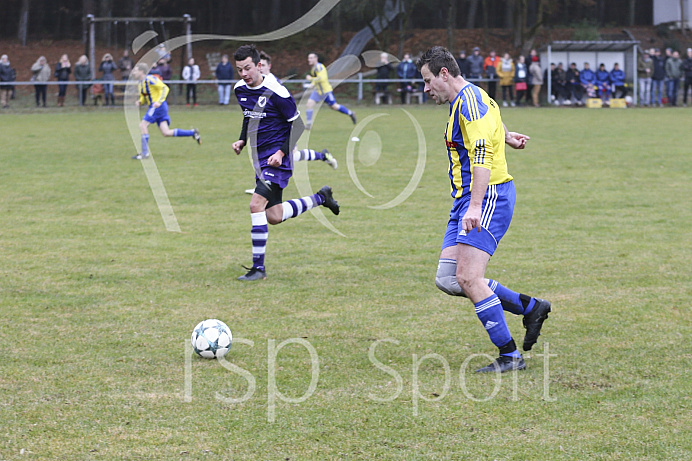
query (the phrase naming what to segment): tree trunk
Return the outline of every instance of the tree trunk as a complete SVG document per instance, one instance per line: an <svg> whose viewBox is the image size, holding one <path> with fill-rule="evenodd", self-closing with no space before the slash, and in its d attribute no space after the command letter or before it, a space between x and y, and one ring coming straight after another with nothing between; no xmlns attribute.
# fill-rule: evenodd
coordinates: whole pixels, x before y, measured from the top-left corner
<svg viewBox="0 0 692 461"><path fill-rule="evenodd" d="M334 23L335 43L334 42L335 48L340 49L342 45L342 36L341 9L341 5L339 2L332 11L333 19Z"/></svg>
<svg viewBox="0 0 692 461"><path fill-rule="evenodd" d="M483 23L482 25L483 49L488 49L488 35L487 33L489 25L488 24L488 0L482 0L482 19Z"/></svg>
<svg viewBox="0 0 692 461"><path fill-rule="evenodd" d="M457 8L456 9L457 0L449 0L448 8L447 23L447 47L452 53L456 49L455 42L456 16Z"/></svg>
<svg viewBox="0 0 692 461"><path fill-rule="evenodd" d="M478 8L479 0L469 0L470 5L469 6L466 27L468 29L475 29L475 20Z"/></svg>
<svg viewBox="0 0 692 461"><path fill-rule="evenodd" d="M513 43L515 48L519 48L523 44L526 21L526 11L528 7L528 3L527 0L517 0L514 7L513 16L513 23L512 27L513 33Z"/></svg>
<svg viewBox="0 0 692 461"><path fill-rule="evenodd" d="M278 29L279 27L281 9L280 0L272 0L270 5L269 16L269 28L268 26L269 31L273 31Z"/></svg>
<svg viewBox="0 0 692 461"><path fill-rule="evenodd" d="M597 9L598 25L602 27L605 25L605 0L598 0L597 3Z"/></svg>
<svg viewBox="0 0 692 461"><path fill-rule="evenodd" d="M28 31L28 24L29 8L30 0L22 0L19 21L18 35L18 39L23 47L26 46L27 37Z"/></svg>
<svg viewBox="0 0 692 461"><path fill-rule="evenodd" d="M686 20L687 16L685 13L685 4L688 3L684 0L680 0L680 13L681 15L680 28L683 34L683 36L687 37L686 28L685 30L686 24Z"/></svg>
<svg viewBox="0 0 692 461"><path fill-rule="evenodd" d="M505 12L505 16L504 27L511 30L514 26L515 22L514 14L515 8L515 0L507 0Z"/></svg>
<svg viewBox="0 0 692 461"><path fill-rule="evenodd" d="M101 41L106 43L109 48L112 46L111 41L111 22L103 22L100 28L97 26L99 36ZM101 0L99 3L99 16L104 17L112 17L112 0Z"/></svg>
<svg viewBox="0 0 692 461"><path fill-rule="evenodd" d="M627 22L630 27L635 25L636 12L635 8L636 4L636 0L629 0L628 3L628 22Z"/></svg>

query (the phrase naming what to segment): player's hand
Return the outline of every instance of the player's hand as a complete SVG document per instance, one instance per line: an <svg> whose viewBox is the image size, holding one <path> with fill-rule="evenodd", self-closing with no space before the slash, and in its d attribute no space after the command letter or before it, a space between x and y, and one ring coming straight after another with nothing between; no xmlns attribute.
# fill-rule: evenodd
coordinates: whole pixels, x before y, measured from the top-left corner
<svg viewBox="0 0 692 461"><path fill-rule="evenodd" d="M232 147L237 156L238 155L239 155L245 145L245 141L241 140L238 140L232 144Z"/></svg>
<svg viewBox="0 0 692 461"><path fill-rule="evenodd" d="M270 166L277 167L281 166L284 155L283 151L279 150L268 158L267 163Z"/></svg>
<svg viewBox="0 0 692 461"><path fill-rule="evenodd" d="M511 147L515 149L524 149L528 140L530 140L529 136L520 133L514 132L507 132L505 142Z"/></svg>
<svg viewBox="0 0 692 461"><path fill-rule="evenodd" d="M161 105L161 103L157 101L152 104L152 107L156 108L155 109L160 107Z"/></svg>
<svg viewBox="0 0 692 461"><path fill-rule="evenodd" d="M135 103L135 106L138 107L141 105L140 99L139 101L138 99Z"/></svg>
<svg viewBox="0 0 692 461"><path fill-rule="evenodd" d="M463 230L470 233L473 229L477 229L477 232L480 232L481 228L481 207L469 207L469 208L462 219L462 226Z"/></svg>

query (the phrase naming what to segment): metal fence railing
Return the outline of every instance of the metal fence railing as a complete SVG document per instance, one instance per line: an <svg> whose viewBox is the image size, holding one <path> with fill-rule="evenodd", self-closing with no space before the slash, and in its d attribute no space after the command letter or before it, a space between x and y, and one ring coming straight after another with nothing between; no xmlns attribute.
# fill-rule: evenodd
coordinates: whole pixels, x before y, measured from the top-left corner
<svg viewBox="0 0 692 461"><path fill-rule="evenodd" d="M48 94L48 101L51 106L60 85L67 85L66 104L71 105L79 104L79 89L89 88L87 104L99 103L99 98L103 95L102 86L108 84L113 85L113 90L117 103L121 104L128 85L136 88L136 82L130 83L125 80L106 81L102 80L78 81L54 81L42 82L28 81L0 82L0 89L6 86L11 86L15 88L14 101L21 106L30 106L34 101L34 86L46 86ZM361 72L352 78L338 81L338 86L334 89L338 97L359 101L373 100L377 92L377 88L380 84L387 87L387 92L394 96L400 92L400 83L408 83L412 85L414 93L422 94L422 87L423 81L419 79L408 80L404 79L381 79L365 78ZM217 88L219 84L227 84L234 85L239 80L199 80L195 82L198 104L218 104L218 93ZM179 80L164 81L171 89L167 100L171 105L187 103L186 92L186 87L190 82ZM290 79L282 82L296 98L306 91L305 85L307 81L300 79Z"/></svg>

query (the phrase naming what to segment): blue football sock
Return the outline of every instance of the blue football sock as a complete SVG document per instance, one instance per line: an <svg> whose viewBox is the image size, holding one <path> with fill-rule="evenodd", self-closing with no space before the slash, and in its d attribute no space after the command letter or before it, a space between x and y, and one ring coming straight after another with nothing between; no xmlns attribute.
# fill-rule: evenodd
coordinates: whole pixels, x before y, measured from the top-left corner
<svg viewBox="0 0 692 461"><path fill-rule="evenodd" d="M307 125L312 124L313 112L313 110L311 109L307 109L306 111Z"/></svg>
<svg viewBox="0 0 692 461"><path fill-rule="evenodd" d="M174 129L174 137L189 137L193 136L194 132L194 130Z"/></svg>
<svg viewBox="0 0 692 461"><path fill-rule="evenodd" d="M496 281L490 279L488 285L502 302L503 309L516 315L525 315L529 313L535 304L535 299L513 291L503 286Z"/></svg>
<svg viewBox="0 0 692 461"><path fill-rule="evenodd" d="M347 106L340 105L339 109L337 110L340 112L350 116L352 113L353 112L346 107Z"/></svg>
<svg viewBox="0 0 692 461"><path fill-rule="evenodd" d="M141 154L144 155L148 154L149 152L148 144L149 140L149 135L147 134L142 134L141 137L141 145L142 149Z"/></svg>
<svg viewBox="0 0 692 461"><path fill-rule="evenodd" d="M519 353L514 345L513 350L506 350L508 345L512 344L513 340L507 326L500 299L494 294L478 303L475 303L475 310L478 317L488 334L493 344L501 350L501 355L520 357Z"/></svg>

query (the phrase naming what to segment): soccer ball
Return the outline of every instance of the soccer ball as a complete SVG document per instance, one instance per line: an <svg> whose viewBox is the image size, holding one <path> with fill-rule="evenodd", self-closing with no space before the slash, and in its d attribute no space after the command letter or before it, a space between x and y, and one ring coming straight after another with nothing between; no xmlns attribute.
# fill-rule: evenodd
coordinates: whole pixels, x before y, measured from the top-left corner
<svg viewBox="0 0 692 461"><path fill-rule="evenodd" d="M194 329L191 336L191 343L195 352L201 357L209 359L217 358L225 356L230 349L232 344L232 334L230 328L222 321L215 319L208 319L199 323Z"/></svg>

